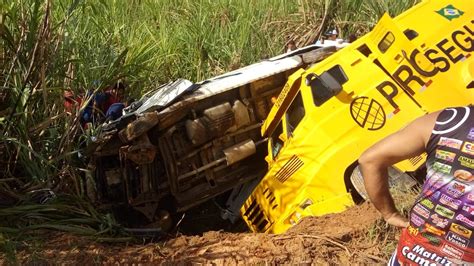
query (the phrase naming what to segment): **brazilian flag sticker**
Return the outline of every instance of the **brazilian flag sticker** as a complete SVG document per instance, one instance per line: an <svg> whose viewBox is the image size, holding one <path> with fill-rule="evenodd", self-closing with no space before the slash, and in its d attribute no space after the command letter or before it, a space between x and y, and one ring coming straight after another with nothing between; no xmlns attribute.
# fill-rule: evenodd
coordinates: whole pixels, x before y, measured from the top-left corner
<svg viewBox="0 0 474 266"><path fill-rule="evenodd" d="M457 18L464 14L464 12L456 8L452 5L449 5L437 11L436 12L447 19L451 21L452 19Z"/></svg>

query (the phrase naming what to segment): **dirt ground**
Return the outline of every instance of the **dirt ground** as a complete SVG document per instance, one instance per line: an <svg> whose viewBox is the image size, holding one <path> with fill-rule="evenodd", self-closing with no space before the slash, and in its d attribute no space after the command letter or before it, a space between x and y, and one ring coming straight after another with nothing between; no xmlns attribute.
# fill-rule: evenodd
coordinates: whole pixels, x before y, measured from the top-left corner
<svg viewBox="0 0 474 266"><path fill-rule="evenodd" d="M231 233L220 231L211 231L195 236L177 236L161 242L142 244L107 244L94 242L75 236L59 234L42 243L40 247L25 249L16 253L17 263L22 264L48 264L53 263L68 264L137 264L207 264L224 265L268 263L277 264L304 264L308 263L321 264L384 264L395 246L398 233L396 229L390 228L383 222L373 206L368 203L354 207L343 213L327 215L322 217L311 217L303 219L299 224L284 234L278 235L246 233ZM0 255L0 261L5 258Z"/></svg>

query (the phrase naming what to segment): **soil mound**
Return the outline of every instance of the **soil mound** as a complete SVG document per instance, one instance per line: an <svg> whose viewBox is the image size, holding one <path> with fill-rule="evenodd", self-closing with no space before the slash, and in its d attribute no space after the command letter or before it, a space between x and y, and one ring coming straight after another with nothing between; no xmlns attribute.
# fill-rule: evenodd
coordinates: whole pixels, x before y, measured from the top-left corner
<svg viewBox="0 0 474 266"><path fill-rule="evenodd" d="M200 263L225 265L265 263L291 264L295 263L336 264L361 263L366 264L385 263L389 255L395 247L397 230L386 226L372 205L368 203L353 207L342 213L328 215L320 217L309 217L304 219L297 225L283 235L244 233L231 233L220 231L210 231L198 236L178 236L159 243L124 245L101 244L77 237L68 235L60 235L45 243L40 252L36 251L34 259L31 255L31 250L25 250L17 253L18 262L22 264L32 262L87 264L98 263L160 263L169 264Z"/></svg>

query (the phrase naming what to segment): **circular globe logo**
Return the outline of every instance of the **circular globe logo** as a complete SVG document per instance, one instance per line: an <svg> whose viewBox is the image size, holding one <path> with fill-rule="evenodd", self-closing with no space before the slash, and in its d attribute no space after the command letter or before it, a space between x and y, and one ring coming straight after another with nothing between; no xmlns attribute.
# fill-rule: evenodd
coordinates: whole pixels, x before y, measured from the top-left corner
<svg viewBox="0 0 474 266"><path fill-rule="evenodd" d="M350 109L351 115L353 119L360 127L365 128L369 130L378 130L384 126L386 120L386 116L382 106L375 100L364 96L357 98L351 102Z"/></svg>

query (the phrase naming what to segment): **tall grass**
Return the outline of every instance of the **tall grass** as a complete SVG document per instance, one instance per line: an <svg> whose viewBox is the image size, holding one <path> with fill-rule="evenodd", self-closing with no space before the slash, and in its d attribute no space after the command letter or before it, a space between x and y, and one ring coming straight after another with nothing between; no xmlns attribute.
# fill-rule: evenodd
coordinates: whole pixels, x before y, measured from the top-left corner
<svg viewBox="0 0 474 266"><path fill-rule="evenodd" d="M382 255L384 260L388 261L395 250L397 246L401 229L390 225L387 223L380 217L373 225L366 229L364 243L372 243L375 251ZM417 186L407 191L406 187L404 187L404 184L399 184L402 186L396 186L390 190L397 208L403 216L408 217L410 211L420 194L420 187Z"/></svg>
<svg viewBox="0 0 474 266"><path fill-rule="evenodd" d="M353 33L364 34L385 10L395 15L410 6L417 0L353 0L349 1L335 0L239 0L117 0L113 1L95 0L0 0L0 205L12 205L21 203L26 192L45 187L62 192L81 196L83 192L80 175L83 164L78 163L79 137L83 133L78 123L78 111L67 115L63 106L63 92L68 89L76 95L84 95L88 89L98 90L119 79L125 80L129 86L127 93L134 98L166 81L182 78L199 81L283 52L283 46L290 39L296 39L300 46L315 41L322 31L334 27L338 28L343 36Z"/></svg>

